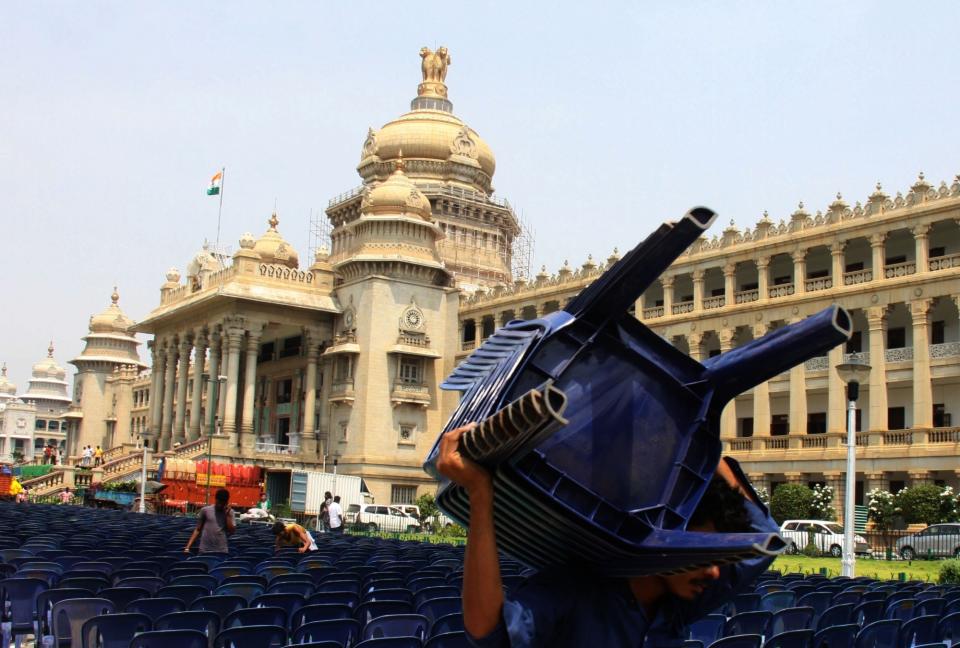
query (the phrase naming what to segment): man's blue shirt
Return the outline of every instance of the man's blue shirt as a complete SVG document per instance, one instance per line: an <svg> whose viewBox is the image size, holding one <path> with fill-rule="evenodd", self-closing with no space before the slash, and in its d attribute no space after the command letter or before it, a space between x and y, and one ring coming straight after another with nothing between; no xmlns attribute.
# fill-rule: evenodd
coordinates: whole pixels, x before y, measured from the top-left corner
<svg viewBox="0 0 960 648"><path fill-rule="evenodd" d="M491 634L479 639L470 637L471 643L479 648L602 648L654 646L658 648L682 644L684 626L716 609L753 581L775 558L771 556L762 556L720 568L720 577L693 601L684 601L668 595L661 601L653 618L649 619L635 598L626 579L599 579L553 571L539 573L520 585L505 598L501 623ZM747 501L746 506L753 531L777 533L779 529L764 506Z"/></svg>

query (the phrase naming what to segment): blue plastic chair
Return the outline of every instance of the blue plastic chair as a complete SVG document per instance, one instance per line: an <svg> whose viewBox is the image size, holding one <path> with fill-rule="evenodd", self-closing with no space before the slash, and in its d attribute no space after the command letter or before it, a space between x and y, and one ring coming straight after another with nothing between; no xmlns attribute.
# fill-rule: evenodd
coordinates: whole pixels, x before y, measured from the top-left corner
<svg viewBox="0 0 960 648"><path fill-rule="evenodd" d="M360 603L359 597L356 593L345 591L336 591L332 592L316 592L307 599L307 605L320 604L343 604L355 609Z"/></svg>
<svg viewBox="0 0 960 648"><path fill-rule="evenodd" d="M457 631L440 634L432 637L424 644L424 648L472 648L464 631Z"/></svg>
<svg viewBox="0 0 960 648"><path fill-rule="evenodd" d="M131 639L137 634L151 630L151 619L145 615L138 613L121 613L96 616L86 621L81 628L82 648L128 648Z"/></svg>
<svg viewBox="0 0 960 648"><path fill-rule="evenodd" d="M422 648L422 644L419 639L413 638L406 637L402 638L387 638L371 639L363 641L354 645L353 648Z"/></svg>
<svg viewBox="0 0 960 648"><path fill-rule="evenodd" d="M316 621L305 623L296 629L293 634L293 644L324 642L337 642L340 646L351 645L357 641L362 631L362 625L352 617L332 620Z"/></svg>
<svg viewBox="0 0 960 648"><path fill-rule="evenodd" d="M836 605L851 604L856 605L861 602L862 594L858 592L843 591L834 595L830 605Z"/></svg>
<svg viewBox="0 0 960 648"><path fill-rule="evenodd" d="M109 563L100 561L81 561L73 564L71 570L77 570L94 571L99 572L108 577L115 571L114 566Z"/></svg>
<svg viewBox="0 0 960 648"><path fill-rule="evenodd" d="M935 641L937 637L936 631L939 617L932 615L925 615L923 616L917 616L903 623L900 629L900 637L899 641L900 645L909 647L915 644L931 643Z"/></svg>
<svg viewBox="0 0 960 648"><path fill-rule="evenodd" d="M150 577L142 576L144 577L129 577L114 581L114 587L137 587L145 589L151 592L151 595L155 595L158 590L166 585L165 581L161 578L156 576Z"/></svg>
<svg viewBox="0 0 960 648"><path fill-rule="evenodd" d="M192 610L167 614L157 618L153 625L153 630L195 630L204 633L211 645L221 628L221 619L215 612L209 611Z"/></svg>
<svg viewBox="0 0 960 648"><path fill-rule="evenodd" d="M243 626L224 629L217 636L214 642L214 648L281 648L286 645L287 635L286 628L282 626L266 625L259 626Z"/></svg>
<svg viewBox="0 0 960 648"><path fill-rule="evenodd" d="M946 599L938 597L923 600L917 599L919 601L914 612L914 616L924 616L929 615L940 616L943 612L947 603Z"/></svg>
<svg viewBox="0 0 960 648"><path fill-rule="evenodd" d="M150 597L150 592L142 588L122 587L123 588L114 587L100 590L96 595L100 598L104 598L113 601L116 610L126 610L126 606L131 602L138 599Z"/></svg>
<svg viewBox="0 0 960 648"><path fill-rule="evenodd" d="M425 616L432 623L444 616L456 613L462 613L462 600L458 597L446 597L428 600L416 608L416 613Z"/></svg>
<svg viewBox="0 0 960 648"><path fill-rule="evenodd" d="M280 607L253 607L249 608L242 608L227 615L222 624L223 629L242 626L250 626L273 625L287 627L289 619L287 611Z"/></svg>
<svg viewBox="0 0 960 648"><path fill-rule="evenodd" d="M762 635L757 634L742 634L724 637L711 644L710 648L761 648L763 641Z"/></svg>
<svg viewBox="0 0 960 648"><path fill-rule="evenodd" d="M852 616L855 606L851 604L844 604L842 605L832 606L826 609L820 617L817 622L816 630L818 631L833 626L845 625L853 621Z"/></svg>
<svg viewBox="0 0 960 648"><path fill-rule="evenodd" d="M305 624L313 622L346 619L353 619L353 610L350 606L343 604L314 604L304 606L295 612L290 620L290 627L295 629Z"/></svg>
<svg viewBox="0 0 960 648"><path fill-rule="evenodd" d="M811 629L814 617L814 611L812 607L794 607L782 609L774 613L767 626L765 636L772 636L795 630Z"/></svg>
<svg viewBox="0 0 960 648"><path fill-rule="evenodd" d="M201 597L193 601L189 609L192 611L196 610L205 611L211 611L217 614L222 621L229 613L247 606L247 602L243 597L234 595L215 595L211 596Z"/></svg>
<svg viewBox="0 0 960 648"><path fill-rule="evenodd" d="M202 596L206 596L210 595L210 589L197 585L169 585L159 589L155 595L159 598L176 598L182 601L185 607L189 607L193 601Z"/></svg>
<svg viewBox="0 0 960 648"><path fill-rule="evenodd" d="M209 640L203 633L196 630L163 630L142 633L134 637L129 644L129 648L209 648Z"/></svg>
<svg viewBox="0 0 960 648"><path fill-rule="evenodd" d="M808 606L813 608L815 619L817 619L830 607L832 596L829 592L812 591L799 597L797 606Z"/></svg>
<svg viewBox="0 0 960 648"><path fill-rule="evenodd" d="M950 641L952 645L960 644L960 612L954 612L940 618L937 627L937 636L940 641Z"/></svg>
<svg viewBox="0 0 960 648"><path fill-rule="evenodd" d="M460 632L465 630L463 618L462 614L455 613L443 616L433 622L430 628L430 636L442 634L450 632Z"/></svg>
<svg viewBox="0 0 960 648"><path fill-rule="evenodd" d="M688 626L687 638L700 641L708 645L722 636L727 620L723 614L708 614Z"/></svg>
<svg viewBox="0 0 960 648"><path fill-rule="evenodd" d="M773 635L763 643L763 648L810 648L815 632L811 629L800 629L798 630L792 630Z"/></svg>
<svg viewBox="0 0 960 648"><path fill-rule="evenodd" d="M446 586L441 586L422 588L414 596L413 601L414 607L418 607L425 602L431 600L439 598L460 597L460 589L448 585Z"/></svg>
<svg viewBox="0 0 960 648"><path fill-rule="evenodd" d="M415 637L422 641L426 638L430 625L426 617L413 614L398 614L381 616L373 619L364 626L362 638L367 639L390 637Z"/></svg>
<svg viewBox="0 0 960 648"><path fill-rule="evenodd" d="M24 634L35 634L36 630L34 625L36 614L38 596L49 589L49 584L43 579L13 577L0 582L0 610L5 610L2 638L5 642L4 647L9 646L10 641L14 640L18 648Z"/></svg>
<svg viewBox="0 0 960 648"><path fill-rule="evenodd" d="M863 602L856 606L852 612L849 620L858 624L862 627L879 620L883 619L886 603L881 600Z"/></svg>
<svg viewBox="0 0 960 648"><path fill-rule="evenodd" d="M37 621L37 626L40 636L50 635L52 631L50 629L52 620L51 615L53 604L62 600L73 598L91 598L95 596L93 592L79 588L55 588L38 593L36 600L36 604L35 617ZM116 606L115 609L123 609Z"/></svg>
<svg viewBox="0 0 960 648"><path fill-rule="evenodd" d="M174 598L150 598L146 599L138 599L133 601L127 605L126 611L131 612L138 612L148 615L153 621L169 613L185 611L186 607L181 600Z"/></svg>
<svg viewBox="0 0 960 648"><path fill-rule="evenodd" d="M242 597L248 602L264 593L265 588L261 585L252 583L224 582L214 590L214 595L237 595Z"/></svg>
<svg viewBox="0 0 960 648"><path fill-rule="evenodd" d="M760 604L760 609L772 612L796 606L796 594L793 590L785 590L772 592L762 596Z"/></svg>
<svg viewBox="0 0 960 648"><path fill-rule="evenodd" d="M283 609L286 613L289 620L295 612L306 604L306 599L302 596L298 594L288 593L274 593L272 594L263 594L254 598L249 607L278 607Z"/></svg>
<svg viewBox="0 0 960 648"><path fill-rule="evenodd" d="M403 601L389 601L370 601L362 603L358 606L354 613L355 618L364 624L368 623L373 619L386 615L394 615L409 614L413 613L413 609L410 603Z"/></svg>
<svg viewBox="0 0 960 648"><path fill-rule="evenodd" d="M199 586L204 588L209 592L214 590L220 583L217 578L209 574L189 574L176 577L168 581L168 586L180 586L184 585Z"/></svg>
<svg viewBox="0 0 960 648"><path fill-rule="evenodd" d="M812 648L845 648L853 645L860 628L857 624L844 624L833 626L819 630L814 634Z"/></svg>
<svg viewBox="0 0 960 648"><path fill-rule="evenodd" d="M296 594L306 598L313 594L315 587L312 582L300 581L284 581L278 582L276 578L267 588L267 594Z"/></svg>
<svg viewBox="0 0 960 648"><path fill-rule="evenodd" d="M97 598L78 598L76 599L64 599L54 604L51 611L51 628L57 646L82 646L84 624L95 617L114 613L115 609L113 603L107 599Z"/></svg>
<svg viewBox="0 0 960 648"><path fill-rule="evenodd" d="M763 635L770 620L773 615L768 611L755 611L753 612L743 612L736 615L727 620L724 636L741 635Z"/></svg>
<svg viewBox="0 0 960 648"><path fill-rule="evenodd" d="M911 597L906 599L901 599L888 603L884 612L884 619L896 619L903 623L913 618L916 607L916 600Z"/></svg>
<svg viewBox="0 0 960 648"><path fill-rule="evenodd" d="M898 619L886 619L872 623L861 629L856 638L855 643L855 648L901 648L898 642L901 623Z"/></svg>

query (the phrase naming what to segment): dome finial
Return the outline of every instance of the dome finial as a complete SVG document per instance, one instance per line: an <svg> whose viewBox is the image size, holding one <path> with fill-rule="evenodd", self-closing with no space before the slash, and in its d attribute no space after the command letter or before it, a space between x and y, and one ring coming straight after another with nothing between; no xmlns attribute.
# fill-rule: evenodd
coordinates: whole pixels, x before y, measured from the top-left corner
<svg viewBox="0 0 960 648"><path fill-rule="evenodd" d="M395 161L395 171L405 172L406 168L406 164L403 158L403 154L402 149L398 149L398 153L397 158Z"/></svg>
<svg viewBox="0 0 960 648"><path fill-rule="evenodd" d="M53 357L54 349L54 344L52 340L51 340L48 347L48 357L51 358Z"/></svg>
<svg viewBox="0 0 960 648"><path fill-rule="evenodd" d="M111 295L111 300L112 304L117 305L119 300L119 296L117 286L113 286L113 291Z"/></svg>
<svg viewBox="0 0 960 648"><path fill-rule="evenodd" d="M8 377L7 376L7 367L6 362L3 362L2 367L0 367L0 375L4 378Z"/></svg>
<svg viewBox="0 0 960 648"><path fill-rule="evenodd" d="M268 222L270 230L277 231L277 225L279 224L279 220L275 208Z"/></svg>

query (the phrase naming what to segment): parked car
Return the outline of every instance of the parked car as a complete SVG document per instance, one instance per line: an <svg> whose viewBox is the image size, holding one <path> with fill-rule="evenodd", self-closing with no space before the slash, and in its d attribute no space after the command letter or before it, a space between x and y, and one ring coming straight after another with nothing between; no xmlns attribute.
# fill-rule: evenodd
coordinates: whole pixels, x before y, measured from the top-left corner
<svg viewBox="0 0 960 648"><path fill-rule="evenodd" d="M781 525L780 534L787 544L786 553L796 553L803 550L810 543L810 531L813 531L813 541L820 551L836 557L841 557L844 549L844 531L843 526L834 522L819 520L787 520ZM854 541L854 553L859 554L867 554L870 550L869 545L864 537L855 534Z"/></svg>
<svg viewBox="0 0 960 648"><path fill-rule="evenodd" d="M960 558L960 524L956 523L934 524L917 533L900 538L896 542L897 553L905 560L911 560L917 557L951 557Z"/></svg>
<svg viewBox="0 0 960 648"><path fill-rule="evenodd" d="M360 506L353 519L353 524L360 529L373 532L377 531L400 532L419 532L421 528L420 522L397 507L381 505L367 504Z"/></svg>

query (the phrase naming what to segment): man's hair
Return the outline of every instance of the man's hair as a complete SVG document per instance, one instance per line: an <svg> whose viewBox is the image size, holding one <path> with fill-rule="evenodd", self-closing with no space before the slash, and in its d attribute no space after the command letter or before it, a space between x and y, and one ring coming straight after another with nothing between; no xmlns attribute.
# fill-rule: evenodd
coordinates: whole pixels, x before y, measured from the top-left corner
<svg viewBox="0 0 960 648"><path fill-rule="evenodd" d="M285 529L285 525L282 521L278 521L274 523L271 529L273 535L279 535L283 533Z"/></svg>
<svg viewBox="0 0 960 648"><path fill-rule="evenodd" d="M713 523L717 532L726 533L741 533L750 532L751 526L743 496L721 477L714 476L689 521L688 527L702 526L707 523Z"/></svg>
<svg viewBox="0 0 960 648"><path fill-rule="evenodd" d="M326 491L324 495L325 495L325 499L330 499L332 496L331 492L327 491Z"/></svg>
<svg viewBox="0 0 960 648"><path fill-rule="evenodd" d="M229 500L229 492L226 488L221 488L216 491L215 496L215 502L223 506L227 504Z"/></svg>
<svg viewBox="0 0 960 648"><path fill-rule="evenodd" d="M334 502L339 503L340 501L340 496L338 495L334 497Z"/></svg>

